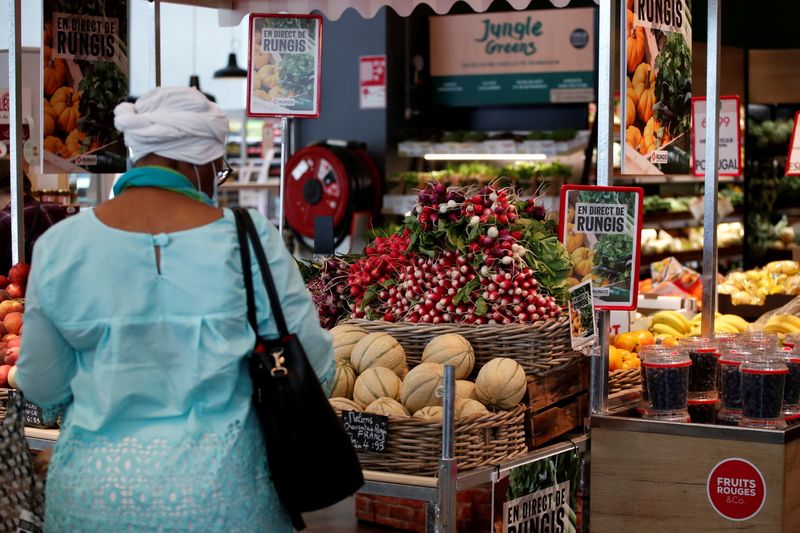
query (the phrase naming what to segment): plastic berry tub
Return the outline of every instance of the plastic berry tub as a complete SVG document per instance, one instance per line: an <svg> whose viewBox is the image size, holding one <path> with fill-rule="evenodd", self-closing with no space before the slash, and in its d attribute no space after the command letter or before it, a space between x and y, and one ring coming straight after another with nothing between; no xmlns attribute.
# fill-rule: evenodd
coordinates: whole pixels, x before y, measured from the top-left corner
<svg viewBox="0 0 800 533"><path fill-rule="evenodd" d="M651 355L677 353L675 347L671 347L659 345L647 345L640 350L639 357L641 362L643 362ZM649 395L647 387L647 377L644 366L640 365L641 380L643 407L645 408L649 407Z"/></svg>
<svg viewBox="0 0 800 533"><path fill-rule="evenodd" d="M692 362L688 355L677 350L666 353L654 353L648 356L642 364L645 368L645 372L650 402L650 411L657 413L669 413L677 411L686 411L688 396L689 373Z"/></svg>
<svg viewBox="0 0 800 533"><path fill-rule="evenodd" d="M690 338L683 341L681 345L685 350L692 363L689 375L689 383L688 387L690 399L717 399L717 384L718 362L719 353L713 342L707 339L699 338Z"/></svg>
<svg viewBox="0 0 800 533"><path fill-rule="evenodd" d="M688 400L688 410L690 417L692 423L707 424L713 424L716 422L717 412L717 400L713 399L701 399L699 400Z"/></svg>
<svg viewBox="0 0 800 533"><path fill-rule="evenodd" d="M722 355L719 360L720 365L721 383L721 401L723 409L733 409L742 410L741 381L740 366L747 360L753 358L752 354L747 352L741 352L733 350Z"/></svg>
<svg viewBox="0 0 800 533"><path fill-rule="evenodd" d="M785 360L788 370L786 377L784 389L782 413L784 417L787 421L794 421L800 419L800 355L788 353Z"/></svg>
<svg viewBox="0 0 800 533"><path fill-rule="evenodd" d="M744 362L740 367L741 377L743 425L773 429L786 426L782 416L782 410L785 382L789 369L777 353L775 357L765 357Z"/></svg>
<svg viewBox="0 0 800 533"><path fill-rule="evenodd" d="M779 346L779 340L777 335L763 332L753 332L743 336L743 341L751 351L764 352L775 352Z"/></svg>

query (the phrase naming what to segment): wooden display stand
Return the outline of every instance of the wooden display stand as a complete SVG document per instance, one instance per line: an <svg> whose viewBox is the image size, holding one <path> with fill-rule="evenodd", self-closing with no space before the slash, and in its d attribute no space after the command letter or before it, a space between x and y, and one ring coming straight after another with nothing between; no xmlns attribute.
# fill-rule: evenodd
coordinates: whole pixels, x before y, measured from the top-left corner
<svg viewBox="0 0 800 533"><path fill-rule="evenodd" d="M785 431L768 431L708 425L653 422L620 417L598 416L592 418L591 499L591 528L593 533L628 531L725 531L746 530L764 532L798 532L800 526L800 424ZM736 521L725 518L711 506L707 489L710 473L720 462L732 458L743 459L753 464L762 474L766 488L763 506L751 519Z"/></svg>

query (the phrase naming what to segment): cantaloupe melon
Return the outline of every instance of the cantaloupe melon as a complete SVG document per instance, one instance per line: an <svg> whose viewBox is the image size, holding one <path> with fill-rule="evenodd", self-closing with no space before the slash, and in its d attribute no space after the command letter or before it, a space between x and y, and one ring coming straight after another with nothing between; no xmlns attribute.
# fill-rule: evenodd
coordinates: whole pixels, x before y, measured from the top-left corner
<svg viewBox="0 0 800 533"><path fill-rule="evenodd" d="M426 346L422 355L422 362L438 363L444 365L450 365L455 367L455 376L457 380L463 379L469 376L473 369L475 361L474 351L468 340L462 336L457 334L444 334L433 338Z"/></svg>
<svg viewBox="0 0 800 533"><path fill-rule="evenodd" d="M511 409L519 403L525 394L527 384L524 369L514 360L507 358L495 358L482 367L476 379L476 392L479 400L488 407L496 409Z"/></svg>
<svg viewBox="0 0 800 533"><path fill-rule="evenodd" d="M442 385L444 369L442 365L434 363L422 363L412 369L403 381L401 388L401 401L407 407L410 412L415 412L427 406L434 406L442 404L442 398L437 395L437 389Z"/></svg>
<svg viewBox="0 0 800 533"><path fill-rule="evenodd" d="M465 380L457 380L455 384L456 388L455 394L457 398L469 399L478 400L475 383L471 381Z"/></svg>
<svg viewBox="0 0 800 533"><path fill-rule="evenodd" d="M361 339L367 335L367 331L359 327L348 324L342 324L330 329L333 339L334 357L338 360L350 361L351 353L353 348Z"/></svg>
<svg viewBox="0 0 800 533"><path fill-rule="evenodd" d="M421 418L432 421L441 422L443 418L443 408L440 406L427 406L415 412L413 415L416 418Z"/></svg>
<svg viewBox="0 0 800 533"><path fill-rule="evenodd" d="M399 400L400 396L401 380L393 371L387 368L379 367L374 367L366 370L356 379L353 394L353 400L364 408L379 398L387 397Z"/></svg>
<svg viewBox="0 0 800 533"><path fill-rule="evenodd" d="M401 376L406 366L406 356L403 348L396 339L385 333L370 333L357 342L351 352L351 362L357 374L361 374L370 367L383 367L392 370L396 375Z"/></svg>
<svg viewBox="0 0 800 533"><path fill-rule="evenodd" d="M352 399L354 386L356 379L355 372L348 361L336 360L336 367L330 395L331 398L340 397Z"/></svg>
<svg viewBox="0 0 800 533"><path fill-rule="evenodd" d="M408 410L401 404L397 401L391 398L379 398L366 407L365 412L387 416L409 416Z"/></svg>
<svg viewBox="0 0 800 533"><path fill-rule="evenodd" d="M359 406L353 401L349 399L340 397L330 398L329 402L335 411L362 411L361 407Z"/></svg>
<svg viewBox="0 0 800 533"><path fill-rule="evenodd" d="M465 399L458 398L455 402L454 411L454 416L456 420L461 420L473 418L479 418L490 414L487 408L479 400Z"/></svg>

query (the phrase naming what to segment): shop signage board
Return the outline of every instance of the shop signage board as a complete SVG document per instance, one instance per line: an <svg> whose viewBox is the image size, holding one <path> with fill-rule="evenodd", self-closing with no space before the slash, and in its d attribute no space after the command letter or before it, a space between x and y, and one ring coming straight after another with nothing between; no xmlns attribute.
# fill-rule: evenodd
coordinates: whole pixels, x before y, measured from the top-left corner
<svg viewBox="0 0 800 533"><path fill-rule="evenodd" d="M386 66L386 55L375 55L373 56L360 56L359 61L359 100L361 109L386 109L386 104L387 77Z"/></svg>
<svg viewBox="0 0 800 533"><path fill-rule="evenodd" d="M120 0L113 2L75 2L71 0L43 0L43 28L41 100L42 173L121 173L127 169L127 153L121 133L114 128L114 107L126 100L129 91L128 24L129 11L128 0Z"/></svg>
<svg viewBox="0 0 800 533"><path fill-rule="evenodd" d="M561 217L560 224L561 238L571 256L573 285L591 279L594 308L606 310L634 310L637 305L643 201L644 191L637 187L610 187L567 185L561 188L560 209Z"/></svg>
<svg viewBox="0 0 800 533"><path fill-rule="evenodd" d="M342 418L345 430L350 437L354 447L360 449L377 452L383 452L386 448L388 433L388 417L380 415L353 411L342 411Z"/></svg>
<svg viewBox="0 0 800 533"><path fill-rule="evenodd" d="M798 128L798 122L800 122L800 110L795 117L789 155L787 160L786 175L800 175L800 128Z"/></svg>
<svg viewBox="0 0 800 533"><path fill-rule="evenodd" d="M579 452L573 449L552 456L504 471L494 488L493 523L493 533L560 532L567 533L581 531L582 504L580 496L581 488L582 458Z"/></svg>
<svg viewBox="0 0 800 533"><path fill-rule="evenodd" d="M322 17L317 15L251 14L249 19L250 39L247 85L247 115L262 117L297 117L314 118L319 116L322 42Z"/></svg>
<svg viewBox="0 0 800 533"><path fill-rule="evenodd" d="M739 111L740 107L740 101L738 96L721 96L720 101L720 112L718 146L719 152L718 175L723 176L739 176L741 172L741 135ZM705 175L706 129L706 97L692 97L692 172L694 176L701 177Z"/></svg>
<svg viewBox="0 0 800 533"><path fill-rule="evenodd" d="M434 103L453 106L471 106L509 104L589 102L594 101L595 77L595 7L438 16L430 18L430 68Z"/></svg>
<svg viewBox="0 0 800 533"><path fill-rule="evenodd" d="M760 512L766 500L767 488L763 475L755 465L749 461L739 458L730 458L719 462L710 472L707 483L707 490L709 501L714 510L726 519L733 521L744 521L752 518Z"/></svg>
<svg viewBox="0 0 800 533"><path fill-rule="evenodd" d="M691 174L691 110L692 34L690 10L686 0L628 0L627 9L623 9L621 24L625 31L621 32L622 71L626 73L626 92L621 101L625 127L622 174L638 175Z"/></svg>
<svg viewBox="0 0 800 533"><path fill-rule="evenodd" d="M570 296L568 302L570 325L570 332L572 348L576 350L584 347L593 345L597 338L597 332L593 302L592 292L592 284L591 279L574 286L569 289Z"/></svg>

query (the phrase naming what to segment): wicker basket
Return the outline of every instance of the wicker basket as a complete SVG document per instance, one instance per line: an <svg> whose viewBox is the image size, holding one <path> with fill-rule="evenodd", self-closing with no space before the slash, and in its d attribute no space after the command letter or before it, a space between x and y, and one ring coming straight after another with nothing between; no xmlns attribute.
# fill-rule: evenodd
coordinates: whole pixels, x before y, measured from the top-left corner
<svg viewBox="0 0 800 533"><path fill-rule="evenodd" d="M436 473L442 450L442 423L411 417L389 416L386 452L357 451L363 469L386 471L394 473L432 475ZM526 407L520 404L515 409L492 414L488 416L456 422L454 452L460 470L466 470L488 465L497 464L526 452L524 421Z"/></svg>
<svg viewBox="0 0 800 533"><path fill-rule="evenodd" d="M385 332L397 339L403 347L407 355L409 366L413 367L421 362L421 356L425 347L432 338L449 333L457 333L469 340L475 350L476 360L476 370L493 358L498 357L508 357L516 360L525 370L527 374L542 375L566 365L576 358L583 357L582 353L574 351L571 347L570 334L567 316L531 324L487 325L442 324L435 325L404 322L371 321L362 319L348 320L349 323L359 326L370 332Z"/></svg>
<svg viewBox="0 0 800 533"><path fill-rule="evenodd" d="M633 369L617 370L609 373L608 386L609 393L614 393L641 387L641 374L639 368L631 368Z"/></svg>

